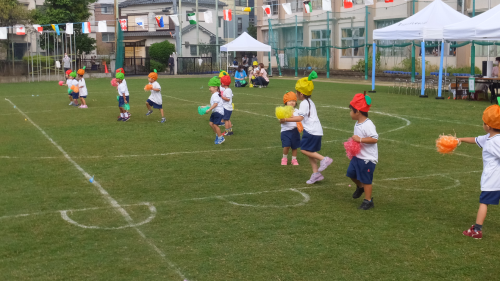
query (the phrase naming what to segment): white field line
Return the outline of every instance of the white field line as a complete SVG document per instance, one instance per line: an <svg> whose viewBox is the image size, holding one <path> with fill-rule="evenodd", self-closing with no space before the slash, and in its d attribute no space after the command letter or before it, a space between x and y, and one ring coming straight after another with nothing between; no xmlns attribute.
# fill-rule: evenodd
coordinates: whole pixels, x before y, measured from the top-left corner
<svg viewBox="0 0 500 281"><path fill-rule="evenodd" d="M382 140L384 140L399 143L404 144L415 147L427 149L431 150L435 150L437 152L436 148L432 146L428 146L413 144L408 143L403 141L393 140L392 139L382 138ZM455 152L453 152L452 155L462 156L465 157L482 160L482 158L480 157L471 156L466 154Z"/></svg>
<svg viewBox="0 0 500 281"><path fill-rule="evenodd" d="M134 225L134 221L124 208L118 204L116 200L110 196L108 192L100 185L100 183L94 180L92 184L96 187L99 192L103 197L117 212L121 214L127 223L132 226L143 239L162 257L166 260L169 265L182 279L186 279L184 275L180 271L174 263L170 261L162 251L148 239L146 237L143 232ZM8 99L4 99L7 101L13 106L16 106L16 109L55 146L74 167L81 172L84 177L88 180L92 177L80 166L64 151L62 147L57 144L43 129L36 124L22 111L13 103Z"/></svg>

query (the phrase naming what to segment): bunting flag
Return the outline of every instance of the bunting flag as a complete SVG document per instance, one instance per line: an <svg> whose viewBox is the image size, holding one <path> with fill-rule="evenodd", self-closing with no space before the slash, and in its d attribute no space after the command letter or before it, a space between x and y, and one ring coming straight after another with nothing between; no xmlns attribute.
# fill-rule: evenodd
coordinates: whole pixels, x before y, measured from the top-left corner
<svg viewBox="0 0 500 281"><path fill-rule="evenodd" d="M271 17L271 6L269 5L265 5L261 7L264 9L264 13L269 17Z"/></svg>
<svg viewBox="0 0 500 281"><path fill-rule="evenodd" d="M107 26L106 21L98 21L98 32L107 32Z"/></svg>
<svg viewBox="0 0 500 281"><path fill-rule="evenodd" d="M55 32L56 30L57 35L59 36L60 35L59 26L57 25L51 24L51 28L52 27Z"/></svg>
<svg viewBox="0 0 500 281"><path fill-rule="evenodd" d="M16 35L25 35L25 29L24 25L17 25L15 26L16 30Z"/></svg>
<svg viewBox="0 0 500 281"><path fill-rule="evenodd" d="M331 0L322 0L322 10L327 11L332 11L331 2Z"/></svg>
<svg viewBox="0 0 500 281"><path fill-rule="evenodd" d="M291 15L292 14L291 3L283 3L282 6L284 10L287 15Z"/></svg>
<svg viewBox="0 0 500 281"><path fill-rule="evenodd" d="M86 34L91 33L91 29L90 22L83 22L82 25L82 33Z"/></svg>
<svg viewBox="0 0 500 281"><path fill-rule="evenodd" d="M305 1L303 2L304 6L304 9L305 13L311 13L312 11L312 5L311 1Z"/></svg>
<svg viewBox="0 0 500 281"><path fill-rule="evenodd" d="M127 31L127 19L120 19L119 22L120 22L120 26L122 31Z"/></svg>
<svg viewBox="0 0 500 281"><path fill-rule="evenodd" d="M251 12L253 9L253 7L245 7L241 9L243 10L241 11L246 12Z"/></svg>
<svg viewBox="0 0 500 281"><path fill-rule="evenodd" d="M232 12L229 8L228 10L223 10L223 19L226 21L231 21L232 19Z"/></svg>
<svg viewBox="0 0 500 281"><path fill-rule="evenodd" d="M66 23L66 34L68 34L72 35L73 33L73 23Z"/></svg>
<svg viewBox="0 0 500 281"><path fill-rule="evenodd" d="M385 0L385 3L392 3L394 1L392 0Z"/></svg>
<svg viewBox="0 0 500 281"><path fill-rule="evenodd" d="M344 8L349 9L347 8L352 8L353 6L353 0L344 0Z"/></svg>
<svg viewBox="0 0 500 281"><path fill-rule="evenodd" d="M207 11L203 13L204 15L205 24L206 23L213 23L212 11L211 13L211 11Z"/></svg>
<svg viewBox="0 0 500 281"><path fill-rule="evenodd" d="M179 22L178 17L177 15L171 15L169 16L172 21L173 22L175 26L179 26Z"/></svg>
<svg viewBox="0 0 500 281"><path fill-rule="evenodd" d="M197 23L196 20L196 13L187 13L187 15L189 22L191 25L195 25Z"/></svg>
<svg viewBox="0 0 500 281"><path fill-rule="evenodd" d="M7 39L7 35L8 33L7 31L7 27L0 27L0 39Z"/></svg>
<svg viewBox="0 0 500 281"><path fill-rule="evenodd" d="M35 24L34 23L33 27L35 30L41 34L43 33L43 27L39 26L41 25Z"/></svg>
<svg viewBox="0 0 500 281"><path fill-rule="evenodd" d="M135 18L135 21L137 25L142 27L143 29L145 28L143 19L141 18Z"/></svg>
<svg viewBox="0 0 500 281"><path fill-rule="evenodd" d="M374 3L374 1L372 0L365 0L365 6L373 5Z"/></svg>
<svg viewBox="0 0 500 281"><path fill-rule="evenodd" d="M163 28L164 26L163 16L157 16L155 17L158 27Z"/></svg>

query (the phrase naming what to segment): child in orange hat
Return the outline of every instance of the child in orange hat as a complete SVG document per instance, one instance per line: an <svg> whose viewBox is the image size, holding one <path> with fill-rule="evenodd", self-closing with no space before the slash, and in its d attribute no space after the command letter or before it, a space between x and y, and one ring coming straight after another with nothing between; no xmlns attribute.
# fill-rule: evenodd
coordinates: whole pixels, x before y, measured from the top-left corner
<svg viewBox="0 0 500 281"><path fill-rule="evenodd" d="M221 93L222 105L224 109L224 113L223 115L222 122L224 122L225 130L223 136L233 135L232 126L230 119L233 111L233 107L232 103L233 93L231 88L230 90L231 79L229 75L225 75L220 78L221 82L221 88L220 86Z"/></svg>
<svg viewBox="0 0 500 281"><path fill-rule="evenodd" d="M480 203L475 225L463 232L463 235L478 239L482 239L482 228L487 212L488 205L498 205L500 200L500 114L500 105L493 105L486 108L483 114L483 128L488 134L476 137L459 138L459 141L467 143L476 144L483 149L482 155L483 161L483 171L481 177L481 192L479 202Z"/></svg>
<svg viewBox="0 0 500 281"><path fill-rule="evenodd" d="M283 156L281 161L281 165L288 165L287 158L290 148L292 149L292 156L291 165L299 165L297 158L297 152L300 147L300 133L297 125L302 123L298 122L286 122L281 124L281 138L283 150ZM284 104L288 106L293 106L294 110L293 116L298 116L298 110L295 108L297 104L297 95L293 92L288 92L284 95L283 100Z"/></svg>
<svg viewBox="0 0 500 281"><path fill-rule="evenodd" d="M66 79L67 79L65 84L61 85L64 86L68 86L68 96L70 101L69 105L73 105L73 98L70 91L72 85L73 79L74 78L69 75L72 73L72 70L67 70L65 73Z"/></svg>
<svg viewBox="0 0 500 281"><path fill-rule="evenodd" d="M372 195L372 187L373 175L378 159L378 134L375 126L372 121L368 118L368 112L371 106L371 98L365 94L356 94L349 105L351 118L356 121L354 128L354 134L351 139L360 144L361 149L359 153L351 159L346 175L357 185L356 189L352 196L354 199L358 198L365 192L365 198L358 209L367 210L374 207Z"/></svg>
<svg viewBox="0 0 500 281"><path fill-rule="evenodd" d="M84 76L86 67L84 66L83 68L78 70L77 73L78 76L77 76L79 91L79 96L81 103L82 104L78 107L81 108L88 108L86 104L86 100L88 93L85 80L83 76Z"/></svg>
<svg viewBox="0 0 500 281"><path fill-rule="evenodd" d="M164 112L162 107L162 103L161 88L160 84L157 82L158 76L156 69L155 68L153 73L152 71L148 76L148 80L149 84L145 86L145 90L148 91L148 89L151 93L147 101L146 100L146 105L148 109L148 111L145 116L150 116L153 112L153 108L159 109L162 117L160 121L158 122L162 123L166 122L166 118L164 116Z"/></svg>

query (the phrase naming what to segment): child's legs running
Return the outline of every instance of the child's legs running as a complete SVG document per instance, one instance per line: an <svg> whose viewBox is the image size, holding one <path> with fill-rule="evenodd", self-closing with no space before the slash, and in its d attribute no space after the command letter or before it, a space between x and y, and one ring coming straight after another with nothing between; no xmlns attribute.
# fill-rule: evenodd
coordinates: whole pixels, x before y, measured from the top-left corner
<svg viewBox="0 0 500 281"><path fill-rule="evenodd" d="M164 117L164 112L162 107L160 110L160 112L163 119Z"/></svg>
<svg viewBox="0 0 500 281"><path fill-rule="evenodd" d="M232 124L230 120L226 120L225 123L225 127L228 129L232 128Z"/></svg>
<svg viewBox="0 0 500 281"><path fill-rule="evenodd" d="M364 184L359 181L358 179L354 178L349 178L359 187L364 187Z"/></svg>
<svg viewBox="0 0 500 281"><path fill-rule="evenodd" d="M312 167L313 173L317 173L318 171L318 167L317 160L316 158L308 157L311 165Z"/></svg>
<svg viewBox="0 0 500 281"><path fill-rule="evenodd" d="M149 111L153 110L152 109L148 102L146 102L146 105Z"/></svg>
<svg viewBox="0 0 500 281"><path fill-rule="evenodd" d="M316 159L320 161L324 159L324 156L323 156L316 152L311 152L303 150L301 150L301 152L310 158L312 158Z"/></svg>
<svg viewBox="0 0 500 281"><path fill-rule="evenodd" d="M81 97L80 98L81 102L83 105L87 105L86 104L85 98Z"/></svg>
<svg viewBox="0 0 500 281"><path fill-rule="evenodd" d="M283 155L288 155L290 147L284 147L283 150Z"/></svg>
<svg viewBox="0 0 500 281"><path fill-rule="evenodd" d="M72 95L68 95L70 101L73 101L73 99Z"/></svg>
<svg viewBox="0 0 500 281"><path fill-rule="evenodd" d="M488 205L487 204L483 204L481 203L479 207L478 214L477 212L476 224L481 225L483 225L485 219L487 214L487 209Z"/></svg>
<svg viewBox="0 0 500 281"><path fill-rule="evenodd" d="M365 200L371 201L372 191L372 184L363 184L365 197Z"/></svg>
<svg viewBox="0 0 500 281"><path fill-rule="evenodd" d="M292 149L292 156L296 157L297 155L297 153L298 149Z"/></svg>

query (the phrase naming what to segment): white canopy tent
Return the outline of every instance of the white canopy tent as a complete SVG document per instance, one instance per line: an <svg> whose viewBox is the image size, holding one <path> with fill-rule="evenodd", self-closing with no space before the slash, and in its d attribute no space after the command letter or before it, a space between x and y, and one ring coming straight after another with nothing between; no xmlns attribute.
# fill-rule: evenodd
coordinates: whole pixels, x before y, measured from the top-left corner
<svg viewBox="0 0 500 281"><path fill-rule="evenodd" d="M500 4L479 15L461 22L445 26L443 32L443 38L446 40L460 41L475 40L500 40Z"/></svg>
<svg viewBox="0 0 500 281"><path fill-rule="evenodd" d="M220 52L227 52L248 51L254 51L271 52L271 46L263 43L255 39L246 32L243 32L240 36L229 43L220 47Z"/></svg>
<svg viewBox="0 0 500 281"><path fill-rule="evenodd" d="M443 30L444 26L464 21L470 18L460 13L445 3L440 0L435 0L426 7L417 13L409 17L402 21L387 27L379 29L373 31L373 40L418 40L422 41L422 90L421 95L424 96L425 90L425 41L443 40ZM372 90L374 90L375 70L375 64L372 64ZM441 50L441 66L443 58L444 41ZM375 58L375 43L373 43L373 58ZM442 71L440 71L440 81L442 78Z"/></svg>

